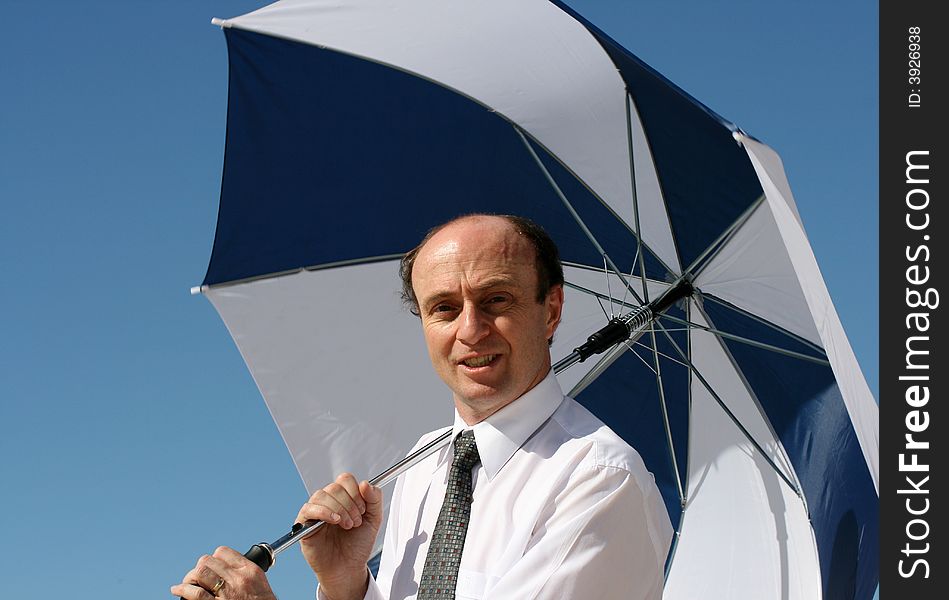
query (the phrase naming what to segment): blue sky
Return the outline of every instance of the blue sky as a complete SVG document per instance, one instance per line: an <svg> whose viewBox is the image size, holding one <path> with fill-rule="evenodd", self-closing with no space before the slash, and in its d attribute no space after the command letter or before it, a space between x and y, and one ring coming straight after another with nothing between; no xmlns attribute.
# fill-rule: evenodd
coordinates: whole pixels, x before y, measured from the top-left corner
<svg viewBox="0 0 949 600"><path fill-rule="evenodd" d="M265 3L243 0L1 1L6 30L0 38L0 244L3 401L0 407L3 495L0 527L6 598L163 596L201 554L222 543L240 548L278 536L290 523L306 494L241 358L209 302L187 292L203 279L214 231L224 139L227 63L223 36L209 19L238 15ZM861 1L774 3L743 1L573 0L570 4L674 82L781 153L796 200L829 289L872 390L878 395L877 5ZM312 598L313 581L296 552L287 552L271 575L282 598Z"/></svg>

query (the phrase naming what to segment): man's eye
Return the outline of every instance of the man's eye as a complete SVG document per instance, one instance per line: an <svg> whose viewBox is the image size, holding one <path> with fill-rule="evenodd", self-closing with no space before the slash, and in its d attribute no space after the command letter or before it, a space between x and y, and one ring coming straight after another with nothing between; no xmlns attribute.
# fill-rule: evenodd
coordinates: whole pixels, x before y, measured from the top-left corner
<svg viewBox="0 0 949 600"><path fill-rule="evenodd" d="M450 305L441 304L434 307L433 312L438 313L449 312L455 309Z"/></svg>

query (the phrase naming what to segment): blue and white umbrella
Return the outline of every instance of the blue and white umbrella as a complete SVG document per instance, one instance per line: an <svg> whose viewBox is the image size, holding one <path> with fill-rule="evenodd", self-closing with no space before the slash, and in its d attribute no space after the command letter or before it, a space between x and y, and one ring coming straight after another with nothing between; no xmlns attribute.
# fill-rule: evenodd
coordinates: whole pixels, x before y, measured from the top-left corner
<svg viewBox="0 0 949 600"><path fill-rule="evenodd" d="M561 385L638 449L660 486L676 535L670 554L665 598L796 599L871 598L878 578L878 410L851 350L812 253L778 155L672 84L558 0L285 0L224 22L230 60L227 138L221 203L212 256L202 290L222 316L261 391L309 491L316 490L344 469L369 477L403 455L423 433L452 422L450 395L431 370L417 320L399 303L398 259L434 224L466 212L520 213L544 225L561 247L567 278L565 316L552 349L554 359L569 353L610 318L656 298L675 281L690 281L693 294L668 309L643 336L560 374Z"/></svg>

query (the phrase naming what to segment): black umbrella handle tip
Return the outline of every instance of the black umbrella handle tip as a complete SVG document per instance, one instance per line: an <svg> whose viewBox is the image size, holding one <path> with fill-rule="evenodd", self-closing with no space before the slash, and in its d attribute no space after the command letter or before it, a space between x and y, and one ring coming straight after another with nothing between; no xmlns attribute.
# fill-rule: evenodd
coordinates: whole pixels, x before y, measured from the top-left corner
<svg viewBox="0 0 949 600"><path fill-rule="evenodd" d="M614 318L604 327L587 338L587 342L574 350L580 357L581 363L592 355L601 353L611 348L616 344L623 341L629 337L630 333L630 327L624 322L618 318Z"/></svg>
<svg viewBox="0 0 949 600"><path fill-rule="evenodd" d="M274 562L274 555L267 544L262 543L252 546L243 556L257 565L262 571L267 572Z"/></svg>

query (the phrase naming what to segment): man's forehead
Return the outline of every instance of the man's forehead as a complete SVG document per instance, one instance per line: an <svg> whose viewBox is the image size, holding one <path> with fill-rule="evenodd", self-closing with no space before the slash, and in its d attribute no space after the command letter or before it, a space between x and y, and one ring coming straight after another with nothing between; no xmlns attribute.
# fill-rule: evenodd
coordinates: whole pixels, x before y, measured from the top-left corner
<svg viewBox="0 0 949 600"><path fill-rule="evenodd" d="M464 281L466 285L475 289L486 288L505 283L521 283L535 271L533 259L521 253L513 254L478 250L469 254L459 252L431 253L431 260L425 261L419 260L412 279L423 279L428 283L427 287L449 283Z"/></svg>
<svg viewBox="0 0 949 600"><path fill-rule="evenodd" d="M495 268L502 263L512 266L534 265L534 254L531 247L517 238L508 238L501 240L488 239L465 243L452 238L442 243L432 243L430 247L426 245L419 254L418 262L429 263L429 267L447 266L457 268L463 267L479 270Z"/></svg>
<svg viewBox="0 0 949 600"><path fill-rule="evenodd" d="M454 289L462 281L473 290L509 283L526 283L535 271L535 253L531 244L506 221L497 222L473 221L451 224L431 238L420 250L412 276L416 293L438 294L450 288Z"/></svg>
<svg viewBox="0 0 949 600"><path fill-rule="evenodd" d="M463 261L468 260L475 261L483 257L497 256L519 261L532 261L532 246L515 228L512 223L501 217L489 216L477 216L463 218L449 224L432 236L420 250L418 260L428 259L433 261L448 260Z"/></svg>

